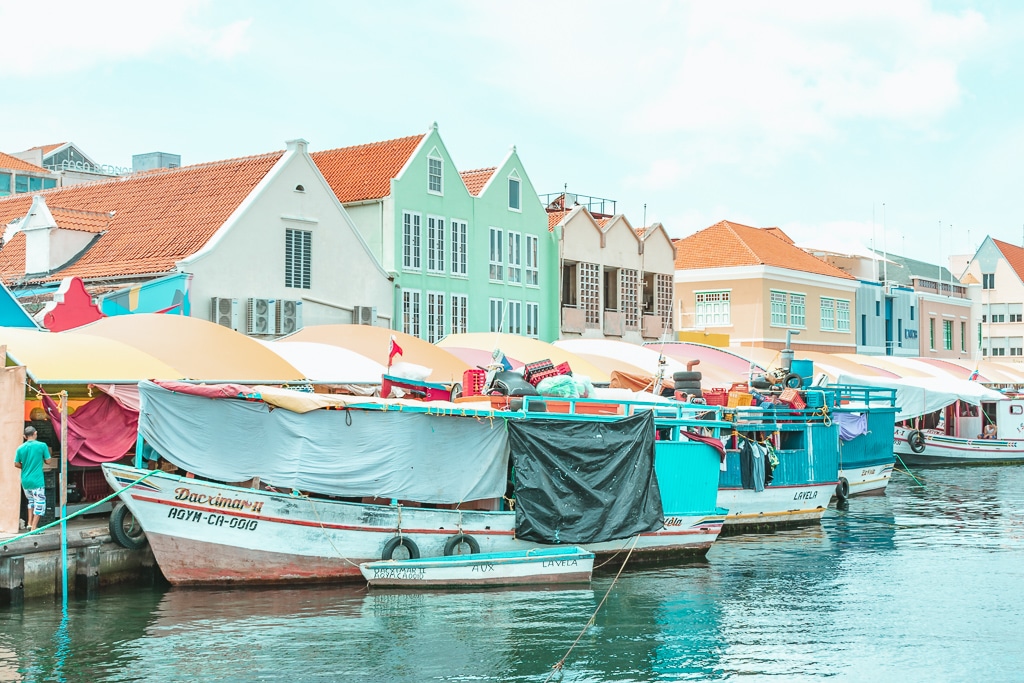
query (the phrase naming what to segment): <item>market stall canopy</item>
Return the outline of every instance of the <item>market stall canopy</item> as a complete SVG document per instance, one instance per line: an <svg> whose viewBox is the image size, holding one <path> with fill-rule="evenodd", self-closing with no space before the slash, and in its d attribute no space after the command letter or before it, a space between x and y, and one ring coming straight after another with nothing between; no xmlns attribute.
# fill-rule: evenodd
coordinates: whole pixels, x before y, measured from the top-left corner
<svg viewBox="0 0 1024 683"><path fill-rule="evenodd" d="M455 347L474 348L490 352L497 348L508 356L514 357L525 363L549 359L556 365L564 362L568 363L573 373L588 376L594 384L607 384L610 380L610 374L570 350L529 337L503 333L466 333L449 335L437 344L443 348L450 346Z"/></svg>
<svg viewBox="0 0 1024 683"><path fill-rule="evenodd" d="M608 367L626 372L634 372L630 367L637 368L645 375L654 376L658 374L660 354L655 350L635 344L616 340L598 339L578 339L564 339L554 343L556 347L578 354L585 354L589 356L601 356L610 361ZM686 365L666 355L666 364L662 378L672 380L674 372L687 370Z"/></svg>
<svg viewBox="0 0 1024 683"><path fill-rule="evenodd" d="M331 345L312 342L299 342L261 341L262 344L299 370L308 379L315 382L327 384L380 384L386 370L385 366L349 349Z"/></svg>
<svg viewBox="0 0 1024 683"><path fill-rule="evenodd" d="M957 401L961 401L974 405L979 405L983 402L1004 400L1005 396L976 382L937 377L889 378L873 377L843 374L838 379L840 384L860 385L878 388L896 389L897 420L903 420L934 412Z"/></svg>
<svg viewBox="0 0 1024 683"><path fill-rule="evenodd" d="M482 368L486 368L494 362L492 352L474 348L445 346L444 349L448 352L454 355L473 367ZM506 358L509 362L515 368L524 366L523 362L507 354Z"/></svg>
<svg viewBox="0 0 1024 683"><path fill-rule="evenodd" d="M942 368L946 373L961 379L969 379L977 369L978 374L977 381L990 384L1020 384L1024 378L1024 371L1020 368L1015 368L1009 363L986 361L977 361L962 359L919 359L923 362Z"/></svg>
<svg viewBox="0 0 1024 683"><path fill-rule="evenodd" d="M833 354L834 356L847 359L864 367L876 368L891 373L896 377L905 378L915 377L920 378L935 377L937 369L926 364L915 363L910 359L893 356L865 356L853 354L843 353L841 354ZM942 376L950 376L941 372Z"/></svg>
<svg viewBox="0 0 1024 683"><path fill-rule="evenodd" d="M177 370L177 377L211 382L276 383L304 381L303 373L254 339L215 323L188 316L156 314L133 314L103 318L95 322L60 334L78 337L93 337L119 341L159 359Z"/></svg>
<svg viewBox="0 0 1024 683"><path fill-rule="evenodd" d="M686 342L652 342L644 345L645 348L660 352L684 364L694 360L700 361L699 365L693 367L693 370L701 372L703 385L708 386L730 387L733 383L746 381L751 373L751 362L726 349ZM755 363L753 373L758 374L764 373L764 369Z"/></svg>
<svg viewBox="0 0 1024 683"><path fill-rule="evenodd" d="M20 328L0 328L0 344L6 344L8 357L13 364L26 366L28 377L38 384L48 386L96 383L134 383L146 379L179 379L184 376L172 366L138 349L116 340L85 335L72 335Z"/></svg>
<svg viewBox="0 0 1024 683"><path fill-rule="evenodd" d="M366 325L341 324L309 326L277 341L284 343L293 342L316 342L349 349L384 365L388 363L389 340L393 334L403 353L394 360L423 366L432 369L427 381L439 383L462 383L464 370L470 369L470 365L443 349L411 335L381 327Z"/></svg>

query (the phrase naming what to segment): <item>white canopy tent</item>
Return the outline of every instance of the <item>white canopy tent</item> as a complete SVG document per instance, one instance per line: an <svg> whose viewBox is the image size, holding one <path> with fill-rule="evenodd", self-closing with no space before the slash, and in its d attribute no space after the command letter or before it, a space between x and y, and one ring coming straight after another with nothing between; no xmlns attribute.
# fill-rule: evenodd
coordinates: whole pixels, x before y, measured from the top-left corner
<svg viewBox="0 0 1024 683"><path fill-rule="evenodd" d="M931 413L959 401L978 406L983 402L1006 400L1005 396L976 382L951 378L923 377L889 378L841 374L838 379L838 384L857 385L896 390L897 420L903 420Z"/></svg>
<svg viewBox="0 0 1024 683"><path fill-rule="evenodd" d="M307 380L329 384L381 384L386 369L382 364L349 349L322 343L293 341L285 342L259 341L265 346L302 373Z"/></svg>

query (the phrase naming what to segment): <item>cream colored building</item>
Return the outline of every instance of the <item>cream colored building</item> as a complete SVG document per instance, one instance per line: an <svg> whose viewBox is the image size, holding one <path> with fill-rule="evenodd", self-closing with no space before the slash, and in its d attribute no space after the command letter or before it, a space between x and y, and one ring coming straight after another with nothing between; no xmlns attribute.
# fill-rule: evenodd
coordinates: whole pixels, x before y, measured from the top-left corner
<svg viewBox="0 0 1024 683"><path fill-rule="evenodd" d="M999 360L1010 355L1019 361L1024 353L1024 249L987 236L968 263L960 279L964 283L980 282L980 287L971 286L970 290L977 311L975 341L979 343L982 357Z"/></svg>

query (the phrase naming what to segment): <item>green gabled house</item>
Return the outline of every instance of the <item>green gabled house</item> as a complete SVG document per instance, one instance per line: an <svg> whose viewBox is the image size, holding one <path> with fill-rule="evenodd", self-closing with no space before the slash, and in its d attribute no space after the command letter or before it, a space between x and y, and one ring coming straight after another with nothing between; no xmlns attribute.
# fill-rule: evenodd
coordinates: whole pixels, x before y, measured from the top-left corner
<svg viewBox="0 0 1024 683"><path fill-rule="evenodd" d="M552 341L558 338L558 244L549 230L546 213L514 147L498 167L459 172L434 124L425 134L314 153L312 157L383 267L394 277L396 314L392 327L434 343L453 333L499 331ZM360 307L352 321L373 324L373 311Z"/></svg>

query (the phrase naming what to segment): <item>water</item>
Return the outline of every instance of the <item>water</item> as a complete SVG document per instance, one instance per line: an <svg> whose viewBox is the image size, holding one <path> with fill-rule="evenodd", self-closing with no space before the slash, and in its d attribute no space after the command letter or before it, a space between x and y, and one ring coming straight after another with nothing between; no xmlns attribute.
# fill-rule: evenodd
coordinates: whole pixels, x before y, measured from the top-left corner
<svg viewBox="0 0 1024 683"><path fill-rule="evenodd" d="M829 511L821 526L771 535L733 537L716 543L705 562L682 567L625 573L613 584L614 576L599 576L587 589L400 593L370 592L357 587L255 590L110 589L95 602L71 604L66 624L50 603L0 613L0 680L52 681L495 681L591 681L776 680L1021 681L1024 650L1024 467L922 469L926 489L897 472L886 496L853 499L848 511ZM595 622L572 646L596 610ZM565 656L562 670L551 668Z"/></svg>

